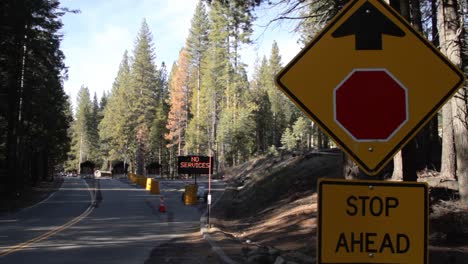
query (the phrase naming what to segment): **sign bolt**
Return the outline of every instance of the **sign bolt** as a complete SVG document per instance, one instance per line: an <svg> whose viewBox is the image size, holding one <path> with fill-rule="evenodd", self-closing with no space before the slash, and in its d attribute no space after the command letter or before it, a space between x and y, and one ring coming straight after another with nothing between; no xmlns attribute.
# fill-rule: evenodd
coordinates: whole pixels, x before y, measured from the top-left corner
<svg viewBox="0 0 468 264"><path fill-rule="evenodd" d="M374 257L374 254L373 253L369 253L369 257Z"/></svg>
<svg viewBox="0 0 468 264"><path fill-rule="evenodd" d="M373 147L369 147L368 150L369 152L373 152L374 148L373 150Z"/></svg>
<svg viewBox="0 0 468 264"><path fill-rule="evenodd" d="M373 186L372 185L367 186L370 187L368 188L372 190L373 188ZM372 254L371 252L370 254Z"/></svg>

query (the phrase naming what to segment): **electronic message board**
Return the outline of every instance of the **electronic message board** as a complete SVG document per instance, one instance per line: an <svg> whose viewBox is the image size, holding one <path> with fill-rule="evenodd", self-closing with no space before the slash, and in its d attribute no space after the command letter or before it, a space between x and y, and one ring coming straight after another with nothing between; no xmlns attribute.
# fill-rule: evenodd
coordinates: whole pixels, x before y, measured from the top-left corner
<svg viewBox="0 0 468 264"><path fill-rule="evenodd" d="M213 159L212 157L204 156L197 156L191 155L193 156L178 156L178 173L181 174L209 174L210 172L210 164L211 166L211 171L212 173L213 165Z"/></svg>

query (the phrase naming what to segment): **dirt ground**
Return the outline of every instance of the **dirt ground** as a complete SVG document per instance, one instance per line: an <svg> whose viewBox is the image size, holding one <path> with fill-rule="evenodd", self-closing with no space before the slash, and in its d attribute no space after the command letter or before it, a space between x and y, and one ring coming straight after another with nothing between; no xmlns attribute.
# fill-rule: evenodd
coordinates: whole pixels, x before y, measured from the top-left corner
<svg viewBox="0 0 468 264"><path fill-rule="evenodd" d="M316 254L317 210L317 197L316 186L318 177L340 178L341 168L341 157L337 155L316 155L311 154L299 156L291 155L273 158L258 159L226 172L225 178L228 182L228 189L213 209L214 223L227 234L237 239L239 243L261 246L271 246L286 252L297 251L314 258ZM468 208L463 208L455 201L457 196L456 191L450 188L450 184L441 184L443 179L426 179L432 187L430 191L431 212L430 216L429 257L430 263L468 263Z"/></svg>
<svg viewBox="0 0 468 264"><path fill-rule="evenodd" d="M213 264L222 263L216 254L212 250L210 245L204 240L199 231L191 233L184 237L175 239L172 240L155 248L151 253L145 264L161 264L165 263L172 264Z"/></svg>

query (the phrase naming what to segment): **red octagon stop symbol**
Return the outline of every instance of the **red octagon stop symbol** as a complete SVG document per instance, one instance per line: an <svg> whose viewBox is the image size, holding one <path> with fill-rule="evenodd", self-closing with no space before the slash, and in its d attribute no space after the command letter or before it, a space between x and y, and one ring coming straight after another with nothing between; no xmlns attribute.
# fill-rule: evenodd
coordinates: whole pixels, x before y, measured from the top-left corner
<svg viewBox="0 0 468 264"><path fill-rule="evenodd" d="M392 74L385 69L355 69L334 89L334 117L336 122L349 134L357 141L386 141L390 139L408 119L407 90Z"/></svg>

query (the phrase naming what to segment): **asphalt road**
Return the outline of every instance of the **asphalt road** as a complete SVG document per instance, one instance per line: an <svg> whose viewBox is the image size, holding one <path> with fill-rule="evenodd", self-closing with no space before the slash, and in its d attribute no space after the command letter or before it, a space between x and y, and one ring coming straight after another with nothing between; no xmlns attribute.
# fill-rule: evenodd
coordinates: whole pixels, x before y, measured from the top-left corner
<svg viewBox="0 0 468 264"><path fill-rule="evenodd" d="M201 215L207 207L202 202L195 206L184 206L181 197L184 185L193 181L160 181L161 194L153 195L142 188L123 180L113 179L85 180L74 178L67 178L59 191L43 202L16 214L0 218L0 263L144 263L153 249L175 238L180 238L199 229ZM223 191L223 182L216 182L212 184L214 199ZM163 195L167 211L161 214L158 209L161 195ZM206 186L206 180L198 183Z"/></svg>

